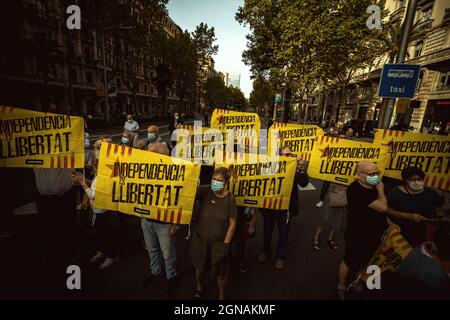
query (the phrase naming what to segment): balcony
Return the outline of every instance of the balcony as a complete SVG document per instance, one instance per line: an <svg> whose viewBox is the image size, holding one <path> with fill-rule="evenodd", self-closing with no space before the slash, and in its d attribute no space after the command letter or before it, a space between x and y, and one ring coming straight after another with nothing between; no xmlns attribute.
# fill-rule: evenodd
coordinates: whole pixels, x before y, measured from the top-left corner
<svg viewBox="0 0 450 320"><path fill-rule="evenodd" d="M445 85L441 84L436 87L436 91L450 91L450 83L449 85Z"/></svg>
<svg viewBox="0 0 450 320"><path fill-rule="evenodd" d="M428 19L418 22L413 28L411 36L412 39L415 39L420 37L424 35L432 28L433 19Z"/></svg>
<svg viewBox="0 0 450 320"><path fill-rule="evenodd" d="M405 13L406 9L406 7L400 7L400 8L396 10L389 16L389 20L392 22L394 22L402 19Z"/></svg>
<svg viewBox="0 0 450 320"><path fill-rule="evenodd" d="M445 11L444 16L442 21L443 23L448 22L450 22L450 8L446 8Z"/></svg>
<svg viewBox="0 0 450 320"><path fill-rule="evenodd" d="M417 8L419 9L426 6L428 4L434 1L435 0L419 0L417 4Z"/></svg>

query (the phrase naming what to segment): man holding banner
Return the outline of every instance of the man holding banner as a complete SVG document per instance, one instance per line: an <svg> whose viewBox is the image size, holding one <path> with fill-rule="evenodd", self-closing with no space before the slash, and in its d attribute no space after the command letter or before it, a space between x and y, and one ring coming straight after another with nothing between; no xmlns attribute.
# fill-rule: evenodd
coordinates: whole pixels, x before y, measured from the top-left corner
<svg viewBox="0 0 450 320"><path fill-rule="evenodd" d="M306 172L306 162L299 157L292 154L290 148L286 147L282 147L280 151L280 156L292 156L297 157L297 167L290 197L289 208L288 210L283 210L267 209L261 208L260 211L264 219L264 237L263 252L259 254L257 259L260 263L264 263L270 255L271 249L271 240L275 223L277 223L279 232L279 238L276 255L275 270L282 270L284 267L286 256L287 244L290 218L299 214L299 208L298 185L305 188L309 182L309 178Z"/></svg>
<svg viewBox="0 0 450 320"><path fill-rule="evenodd" d="M352 183L347 190L348 208L348 217L347 228L345 232L345 241L346 245L344 258L339 267L339 277L338 292L342 300L346 289L348 275L350 270L356 272L360 269L366 266L372 256L379 246L383 234L387 227L387 218L386 213L388 209L386 197L384 193L384 186L379 177L380 173L377 164L367 161L362 161L357 164L356 171L357 180Z"/></svg>

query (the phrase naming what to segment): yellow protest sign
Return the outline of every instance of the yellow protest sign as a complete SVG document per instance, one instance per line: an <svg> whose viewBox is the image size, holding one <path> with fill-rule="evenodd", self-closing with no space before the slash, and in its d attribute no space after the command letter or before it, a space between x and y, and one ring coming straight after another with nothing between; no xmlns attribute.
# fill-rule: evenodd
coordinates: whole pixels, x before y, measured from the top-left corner
<svg viewBox="0 0 450 320"><path fill-rule="evenodd" d="M183 160L191 161L197 164L214 165L218 153L226 150L224 135L219 129L199 126L187 125L180 125L177 129L176 133L177 135L177 143L175 147L174 154L175 157L185 159Z"/></svg>
<svg viewBox="0 0 450 320"><path fill-rule="evenodd" d="M351 184L355 178L355 171L357 163L364 160L377 163L382 175L386 165L388 154L388 147L378 144L349 140L336 137L322 136L315 144L309 164L308 173L311 177L319 179L347 185Z"/></svg>
<svg viewBox="0 0 450 320"><path fill-rule="evenodd" d="M190 162L155 153L104 142L101 146L98 169L95 202L95 207L118 211L123 213L175 224L190 224L197 186L201 167Z"/></svg>
<svg viewBox="0 0 450 320"><path fill-rule="evenodd" d="M406 239L402 236L398 227L390 227L387 232L385 237L382 243L377 250L369 262L367 266L375 265L379 267L381 272L389 271L394 272L398 271L398 269L401 263L409 254L413 249ZM364 269L360 274L360 279L366 281L370 274L367 274Z"/></svg>
<svg viewBox="0 0 450 320"><path fill-rule="evenodd" d="M449 173L450 167L450 137L448 136L399 131L389 130L381 129L383 130L376 130L374 142L389 147L390 154L386 165L385 176L401 180L401 172L405 167L414 166L421 168L426 174L425 181L425 185L434 188L442 189L448 191L450 190L450 177Z"/></svg>
<svg viewBox="0 0 450 320"><path fill-rule="evenodd" d="M0 167L45 168L80 168L84 167L84 121L81 117L77 117L59 114L47 113L11 107L0 106Z"/></svg>
<svg viewBox="0 0 450 320"><path fill-rule="evenodd" d="M279 149L282 146L287 146L290 148L291 152L299 156L304 160L309 161L311 158L312 151L316 140L324 135L324 130L315 125L305 125L285 123L275 123L269 128L268 149L269 154L273 154L273 148Z"/></svg>
<svg viewBox="0 0 450 320"><path fill-rule="evenodd" d="M290 198L296 169L296 159L291 157L279 157L269 158L263 155L255 156L257 155L241 154L236 156L235 161L228 162L223 165L216 165L216 167L225 167L229 168L231 175L229 190L235 197L238 206L242 206L263 208L279 210L288 210ZM252 162L249 158L255 158Z"/></svg>
<svg viewBox="0 0 450 320"><path fill-rule="evenodd" d="M259 117L257 113L239 112L221 109L214 109L211 120L211 127L219 129L224 133L228 130L232 130L237 141L246 146L252 146L256 147L258 145L258 141L261 125Z"/></svg>

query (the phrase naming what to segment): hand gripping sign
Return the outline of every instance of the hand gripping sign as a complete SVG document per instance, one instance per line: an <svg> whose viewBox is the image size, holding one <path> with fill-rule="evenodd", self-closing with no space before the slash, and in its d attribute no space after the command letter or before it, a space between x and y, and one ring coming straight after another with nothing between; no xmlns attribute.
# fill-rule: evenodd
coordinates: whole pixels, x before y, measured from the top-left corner
<svg viewBox="0 0 450 320"><path fill-rule="evenodd" d="M304 125L284 123L274 123L269 130L268 154L275 154L272 149L274 148L278 149L282 146L290 147L291 152L299 156L306 161L310 161L312 152L314 145L318 138L322 137L324 133L323 129L315 125Z"/></svg>
<svg viewBox="0 0 450 320"><path fill-rule="evenodd" d="M413 249L406 239L402 236L398 227L390 227L387 231L383 240L381 244L369 262L368 266L376 265L381 269L381 273L386 271L397 272L401 263L409 254ZM369 275L363 270L360 274L358 278L366 282Z"/></svg>
<svg viewBox="0 0 450 320"><path fill-rule="evenodd" d="M94 207L117 211L127 214L175 224L190 224L196 190L200 172L200 167L190 162L155 153L104 142L101 147L99 160L95 200Z"/></svg>
<svg viewBox="0 0 450 320"><path fill-rule="evenodd" d="M232 130L238 143L251 148L257 148L258 145L261 125L259 117L257 113L238 112L234 111L219 109L214 109L211 120L211 127L216 128L225 133L229 130Z"/></svg>
<svg viewBox="0 0 450 320"><path fill-rule="evenodd" d="M242 206L264 208L278 210L288 210L290 199L296 168L296 159L291 157L274 157L270 158L264 155L240 154L235 154L235 161L228 161L223 165L216 165L216 167L225 167L229 168L231 175L229 190L235 196L237 205Z"/></svg>
<svg viewBox="0 0 450 320"><path fill-rule="evenodd" d="M376 131L374 142L389 147L389 156L385 171L385 176L401 180L401 172L405 167L414 166L421 168L426 174L425 181L425 185L430 187L450 191L450 136L435 135L380 129Z"/></svg>
<svg viewBox="0 0 450 320"><path fill-rule="evenodd" d="M340 184L349 185L355 180L355 171L357 163L364 160L377 163L382 175L387 161L388 153L388 147L379 144L362 142L343 139L336 137L322 136L317 142L314 147L308 169L308 173L311 177L323 180L340 183Z"/></svg>
<svg viewBox="0 0 450 320"><path fill-rule="evenodd" d="M41 112L10 107L0 106L0 167L45 168L80 168L84 167L84 120L80 117L75 117L66 115Z"/></svg>

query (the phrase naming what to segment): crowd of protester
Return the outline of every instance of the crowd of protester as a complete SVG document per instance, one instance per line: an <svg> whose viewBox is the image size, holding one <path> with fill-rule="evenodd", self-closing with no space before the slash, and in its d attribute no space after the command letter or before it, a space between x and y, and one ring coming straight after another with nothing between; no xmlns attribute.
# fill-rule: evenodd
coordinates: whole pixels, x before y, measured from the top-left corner
<svg viewBox="0 0 450 320"><path fill-rule="evenodd" d="M366 266L382 242L383 235L389 226L399 227L402 235L414 248L402 263L397 273L387 273L383 286L391 289L381 298L430 297L448 297L450 273L450 222L443 209L443 197L434 190L424 186L425 173L417 167L406 167L402 172L402 184L386 193L380 177L380 168L374 163L363 161L357 165L355 181L349 187L324 181L320 194L320 217L312 242L312 252L321 252L321 233L327 231L326 242L333 251L343 250L334 242L339 233L344 235L343 259L338 269L337 293L342 300L359 294L348 290L349 284ZM120 242L126 232L126 219L140 219L140 237L149 257L149 272L143 279L142 289L146 290L160 283L164 264L168 298L174 295L179 285L175 239L180 226L150 219L132 217L113 211L95 207L95 200L98 164L101 142L112 142L111 136L102 136L92 145L87 129L85 135L85 166L84 170L60 169L10 169L0 168L2 177L13 185L2 193L5 211L1 215L1 238L12 237L17 230L13 216L19 212L37 213L45 226L41 233L45 245L55 253L51 258L77 262L83 253L80 224L85 224L96 230L91 242L88 262L97 265L99 270L105 270L118 263L121 253ZM195 284L192 297L197 300L203 297L205 275L209 273L217 282L219 300L225 299L231 261L236 261L239 272L247 272L245 242L255 236L258 216L262 218L263 250L256 256L259 263L274 261L274 268L280 271L284 269L287 257L289 227L293 218L306 209L299 194L299 187L306 187L310 181L307 172L308 163L297 157L297 166L288 210L259 209L237 206L235 198L228 190L230 172L225 168L203 168L195 198L197 202L192 223L189 255L195 270ZM162 140L158 126L150 125L144 138L139 138L139 124L128 114L120 144L169 156L173 147ZM170 135L186 119L176 112L169 120ZM271 242L275 224L278 229L278 241L275 253L271 252ZM296 157L288 147L281 147L279 155ZM341 138L352 139L353 129L347 128ZM377 297L366 290L359 297ZM21 190L20 197L12 193Z"/></svg>

